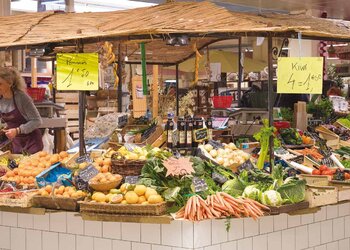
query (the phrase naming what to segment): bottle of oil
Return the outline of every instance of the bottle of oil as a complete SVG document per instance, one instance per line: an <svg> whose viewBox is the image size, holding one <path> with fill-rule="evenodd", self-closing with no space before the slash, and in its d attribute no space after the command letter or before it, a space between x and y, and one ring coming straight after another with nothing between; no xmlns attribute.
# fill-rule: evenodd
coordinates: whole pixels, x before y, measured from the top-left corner
<svg viewBox="0 0 350 250"><path fill-rule="evenodd" d="M193 137L192 132L193 134L193 122L191 118L189 118L186 123L186 147L192 147Z"/></svg>
<svg viewBox="0 0 350 250"><path fill-rule="evenodd" d="M213 138L213 130L212 123L212 119L213 118L209 117L206 122L206 124L208 131L208 140L214 139Z"/></svg>
<svg viewBox="0 0 350 250"><path fill-rule="evenodd" d="M178 123L178 132L179 136L178 145L179 148L184 148L186 145L186 124L184 119L183 118L179 118Z"/></svg>
<svg viewBox="0 0 350 250"><path fill-rule="evenodd" d="M169 148L173 148L173 135L174 125L174 121L170 118L168 118L168 120L166 124L167 134L167 147Z"/></svg>

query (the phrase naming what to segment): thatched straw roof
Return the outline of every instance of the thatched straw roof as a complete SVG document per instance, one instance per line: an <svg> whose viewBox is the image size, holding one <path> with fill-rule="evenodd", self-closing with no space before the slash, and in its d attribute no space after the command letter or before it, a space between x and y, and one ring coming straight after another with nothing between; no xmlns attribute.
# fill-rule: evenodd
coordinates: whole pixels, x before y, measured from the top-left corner
<svg viewBox="0 0 350 250"><path fill-rule="evenodd" d="M123 40L129 40L132 35L134 39L146 38L165 37L169 34L184 33L195 36L203 36L252 35L259 36L270 33L276 36L290 36L302 31L303 37L323 37L350 40L350 22L321 19L303 15L271 14L260 16L255 14L232 12L209 2L176 2L156 6L123 11L100 13L57 13L49 12L0 17L0 48L8 48L18 46L27 46L48 43L57 43L82 39L86 42L92 42L112 38L119 38Z"/></svg>

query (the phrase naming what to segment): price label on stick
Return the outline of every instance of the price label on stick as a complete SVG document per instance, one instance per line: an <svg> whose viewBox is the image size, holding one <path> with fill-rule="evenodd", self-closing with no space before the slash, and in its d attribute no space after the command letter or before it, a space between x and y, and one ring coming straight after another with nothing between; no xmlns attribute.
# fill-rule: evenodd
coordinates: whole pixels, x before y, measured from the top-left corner
<svg viewBox="0 0 350 250"><path fill-rule="evenodd" d="M98 71L99 67L98 60L98 53L58 53L56 58L57 62L57 90L98 90L98 77L99 79Z"/></svg>
<svg viewBox="0 0 350 250"><path fill-rule="evenodd" d="M201 142L207 139L208 139L208 129L204 128L202 128L200 129L194 130L194 141L197 142Z"/></svg>
<svg viewBox="0 0 350 250"><path fill-rule="evenodd" d="M125 179L125 183L134 184L136 184L139 180L139 176L126 176Z"/></svg>
<svg viewBox="0 0 350 250"><path fill-rule="evenodd" d="M202 179L197 177L193 177L192 182L192 183L194 187L194 192L202 192L208 190L208 186L206 182Z"/></svg>
<svg viewBox="0 0 350 250"><path fill-rule="evenodd" d="M323 57L278 57L277 72L277 93L304 94L322 94L323 78Z"/></svg>

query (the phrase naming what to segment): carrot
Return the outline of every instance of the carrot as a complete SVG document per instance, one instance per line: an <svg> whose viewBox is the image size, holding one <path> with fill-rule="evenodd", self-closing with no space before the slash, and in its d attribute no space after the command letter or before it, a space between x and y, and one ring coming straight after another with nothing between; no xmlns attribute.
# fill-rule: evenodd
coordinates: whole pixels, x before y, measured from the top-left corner
<svg viewBox="0 0 350 250"><path fill-rule="evenodd" d="M247 200L255 205L260 208L264 210L270 211L270 208L254 200L247 198L246 197Z"/></svg>

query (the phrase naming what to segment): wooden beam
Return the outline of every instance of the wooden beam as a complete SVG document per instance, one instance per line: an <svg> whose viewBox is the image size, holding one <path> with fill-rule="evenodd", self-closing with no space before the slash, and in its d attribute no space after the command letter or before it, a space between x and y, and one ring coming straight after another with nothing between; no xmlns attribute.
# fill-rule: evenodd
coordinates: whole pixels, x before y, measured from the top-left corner
<svg viewBox="0 0 350 250"><path fill-rule="evenodd" d="M159 84L158 80L159 78L159 66L157 65L153 65L153 73L152 90L152 112L153 118L156 118L158 116L159 108L159 103L158 105L159 99L159 94L158 90Z"/></svg>

